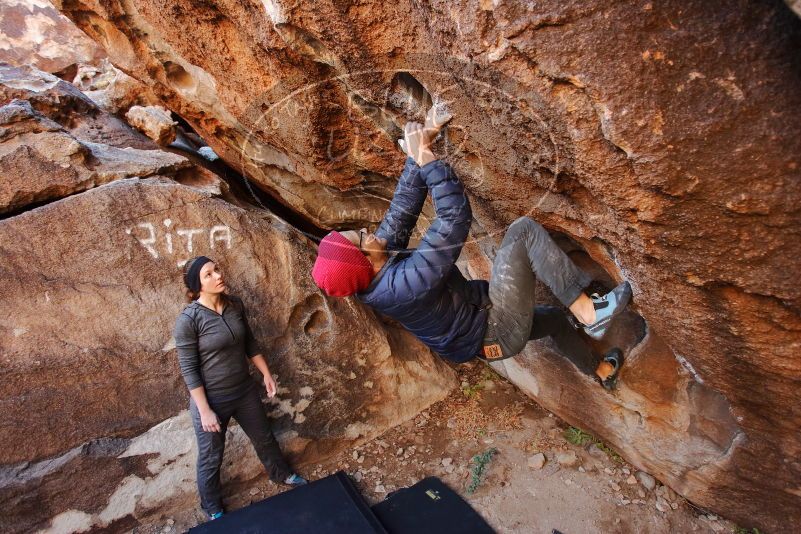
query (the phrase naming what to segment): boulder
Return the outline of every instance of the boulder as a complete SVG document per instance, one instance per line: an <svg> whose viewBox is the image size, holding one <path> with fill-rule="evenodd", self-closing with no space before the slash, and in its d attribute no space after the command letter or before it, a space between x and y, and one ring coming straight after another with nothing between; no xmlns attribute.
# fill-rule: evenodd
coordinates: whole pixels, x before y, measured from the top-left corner
<svg viewBox="0 0 801 534"><path fill-rule="evenodd" d="M727 3L673 0L657 3L466 1L456 9L450 2L367 2L346 7L327 1L303 4L274 0L258 4L144 0L140 2L55 3L105 49L115 65L152 88L166 107L188 121L220 157L308 220L326 228L376 223L382 216L403 157L395 148L401 125L435 100L446 101L455 117L437 150L452 161L472 196L476 222L465 254L465 273L485 277L505 227L519 216L531 216L567 238L599 267L607 286L626 277L634 287L634 308L614 333L629 352L618 391L610 394L582 376L542 342L531 343L522 356L503 363L504 372L532 396L572 424L592 432L642 470L651 473L700 506L771 532L801 521L801 409L796 401L801 372L796 352L801 340L801 298L797 292L801 185L801 77L801 21L782 1Z"/></svg>
<svg viewBox="0 0 801 534"><path fill-rule="evenodd" d="M65 197L114 180L130 177L144 177L155 175L174 176L192 166L187 158L181 156L156 150L145 150L128 147L123 149L100 143L80 140L60 125L34 110L27 100L14 100L0 108L0 203L0 214L16 211L28 206Z"/></svg>
<svg viewBox="0 0 801 534"><path fill-rule="evenodd" d="M16 99L26 100L36 112L58 124L78 139L119 148L133 148L145 150L155 150L160 147L144 135L134 130L123 120L99 108L95 103L72 84L52 75L29 66L17 67L0 64L0 105L4 105Z"/></svg>
<svg viewBox="0 0 801 534"><path fill-rule="evenodd" d="M4 62L17 66L29 65L50 73L61 71L78 63L96 63L106 56L102 48L82 32L67 18L53 7L50 2L39 0L7 0L0 11L0 62Z"/></svg>
<svg viewBox="0 0 801 534"><path fill-rule="evenodd" d="M171 328L184 304L181 267L189 257L206 253L221 265L233 293L244 299L253 329L279 385L279 394L264 407L275 418L281 444L296 466L312 462L373 437L406 420L445 395L455 384L454 373L408 333L386 323L350 299L327 299L309 277L314 255L310 239L270 214L236 206L208 192L157 176L143 179L120 179L0 221L0 276L13 291L6 293L0 319L0 394L5 412L0 428L0 504L5 511L4 526L13 533L49 526L131 528L139 517L195 502L193 437L186 410L189 396L179 373ZM231 476L250 478L263 474L251 448L240 432L233 440Z"/></svg>
<svg viewBox="0 0 801 534"><path fill-rule="evenodd" d="M117 179L158 175L173 178L180 182L221 194L228 186L216 174L204 168L202 161L190 152L175 149L173 153L159 150L157 145L116 117L98 107L72 85L44 72L29 67L15 68L0 66L0 215L18 212L36 205L62 198Z"/></svg>
<svg viewBox="0 0 801 534"><path fill-rule="evenodd" d="M113 114L124 114L132 107L136 105L143 106L155 105L158 101L156 97L147 86L118 69L105 58L96 65L92 64L82 64L77 67L77 71L71 82L103 110Z"/></svg>
<svg viewBox="0 0 801 534"><path fill-rule="evenodd" d="M126 112L125 116L129 124L147 136L161 146L169 146L175 139L177 122L171 118L169 111L160 106L133 106Z"/></svg>

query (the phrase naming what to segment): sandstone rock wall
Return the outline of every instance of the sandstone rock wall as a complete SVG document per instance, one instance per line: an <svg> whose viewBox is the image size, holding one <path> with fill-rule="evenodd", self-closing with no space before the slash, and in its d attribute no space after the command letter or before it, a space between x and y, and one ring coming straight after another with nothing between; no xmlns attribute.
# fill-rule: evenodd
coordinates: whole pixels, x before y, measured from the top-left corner
<svg viewBox="0 0 801 534"><path fill-rule="evenodd" d="M55 73L77 63L92 63L98 61L105 56L102 48L74 26L69 20L56 10L48 0L4 0L0 14L0 62L5 62L17 66L29 65L50 73Z"/></svg>
<svg viewBox="0 0 801 534"><path fill-rule="evenodd" d="M801 522L801 412L796 401L801 381L801 301L795 286L799 278L801 171L801 56L801 22L784 2L547 2L474 1L315 3L170 0L131 2L69 0L56 5L106 50L115 65L151 86L166 106L187 120L222 157L298 213L323 227L377 222L381 217L402 159L393 145L405 120L417 116L434 99L446 101L456 116L439 151L447 153L472 193L476 225L465 255L467 273L486 277L489 259L506 225L520 215L533 216L549 228L566 234L615 280L631 279L644 332L630 353L620 392L610 396L560 362L538 355L546 349L532 343L525 356L505 364L510 377L556 413L601 435L633 462L653 472L692 501L740 521L774 530Z"/></svg>
<svg viewBox="0 0 801 534"><path fill-rule="evenodd" d="M394 427L446 395L455 384L454 373L413 337L351 301L324 298L309 277L314 254L311 240L280 219L237 199L221 179L182 156L169 153L96 107L71 85L34 69L1 68L0 77L0 164L5 215L0 221L0 277L4 287L0 317L0 401L5 416L0 421L0 506L4 509L3 532L27 532L40 527L57 532L104 528L118 532L134 527L141 518L196 504L194 436L186 409L189 396L178 369L171 329L184 303L181 268L186 260L201 253L212 257L222 266L233 292L244 298L253 330L279 384L278 395L266 405L285 451L297 465L315 461ZM233 427L228 457L235 465L224 470L227 479L251 479L264 473L241 430Z"/></svg>

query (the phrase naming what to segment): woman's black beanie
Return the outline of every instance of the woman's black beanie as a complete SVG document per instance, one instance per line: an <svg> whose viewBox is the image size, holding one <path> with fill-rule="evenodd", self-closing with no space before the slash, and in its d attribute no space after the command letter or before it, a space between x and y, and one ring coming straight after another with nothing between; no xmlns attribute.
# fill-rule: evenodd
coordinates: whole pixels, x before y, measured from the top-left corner
<svg viewBox="0 0 801 534"><path fill-rule="evenodd" d="M201 284L199 275L202 268L205 264L214 261L205 256L199 256L192 259L187 262L187 268L184 277L185 286L194 293L200 293Z"/></svg>

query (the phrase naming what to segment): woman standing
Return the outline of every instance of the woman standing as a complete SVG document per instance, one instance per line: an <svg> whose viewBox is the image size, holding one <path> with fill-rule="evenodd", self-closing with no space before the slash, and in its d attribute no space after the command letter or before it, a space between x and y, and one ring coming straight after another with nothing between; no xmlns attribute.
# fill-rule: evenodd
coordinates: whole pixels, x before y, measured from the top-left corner
<svg viewBox="0 0 801 534"><path fill-rule="evenodd" d="M283 456L271 429L260 399L259 390L249 373L247 359L251 361L264 377L263 381L268 397L272 398L276 393L276 385L263 356L260 352L248 323L242 301L237 297L225 294L226 286L218 266L209 258L201 255L187 262L184 273L184 280L191 303L184 308L176 322L174 334L181 372L190 393L190 411L198 443L197 480L202 509L214 520L223 515L220 480L226 429L231 417L235 418L252 443L271 480L291 485L301 485L307 482L291 470Z"/></svg>

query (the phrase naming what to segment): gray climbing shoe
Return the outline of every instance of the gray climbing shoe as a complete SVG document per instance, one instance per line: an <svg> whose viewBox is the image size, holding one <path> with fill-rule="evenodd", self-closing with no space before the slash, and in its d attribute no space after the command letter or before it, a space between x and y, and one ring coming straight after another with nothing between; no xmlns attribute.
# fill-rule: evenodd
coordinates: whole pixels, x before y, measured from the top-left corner
<svg viewBox="0 0 801 534"><path fill-rule="evenodd" d="M596 315L596 320L593 324L583 326L584 331L592 338L598 340L604 337L613 318L621 312L629 302L632 294L631 286L628 282L624 282L602 297L597 294L591 295Z"/></svg>

